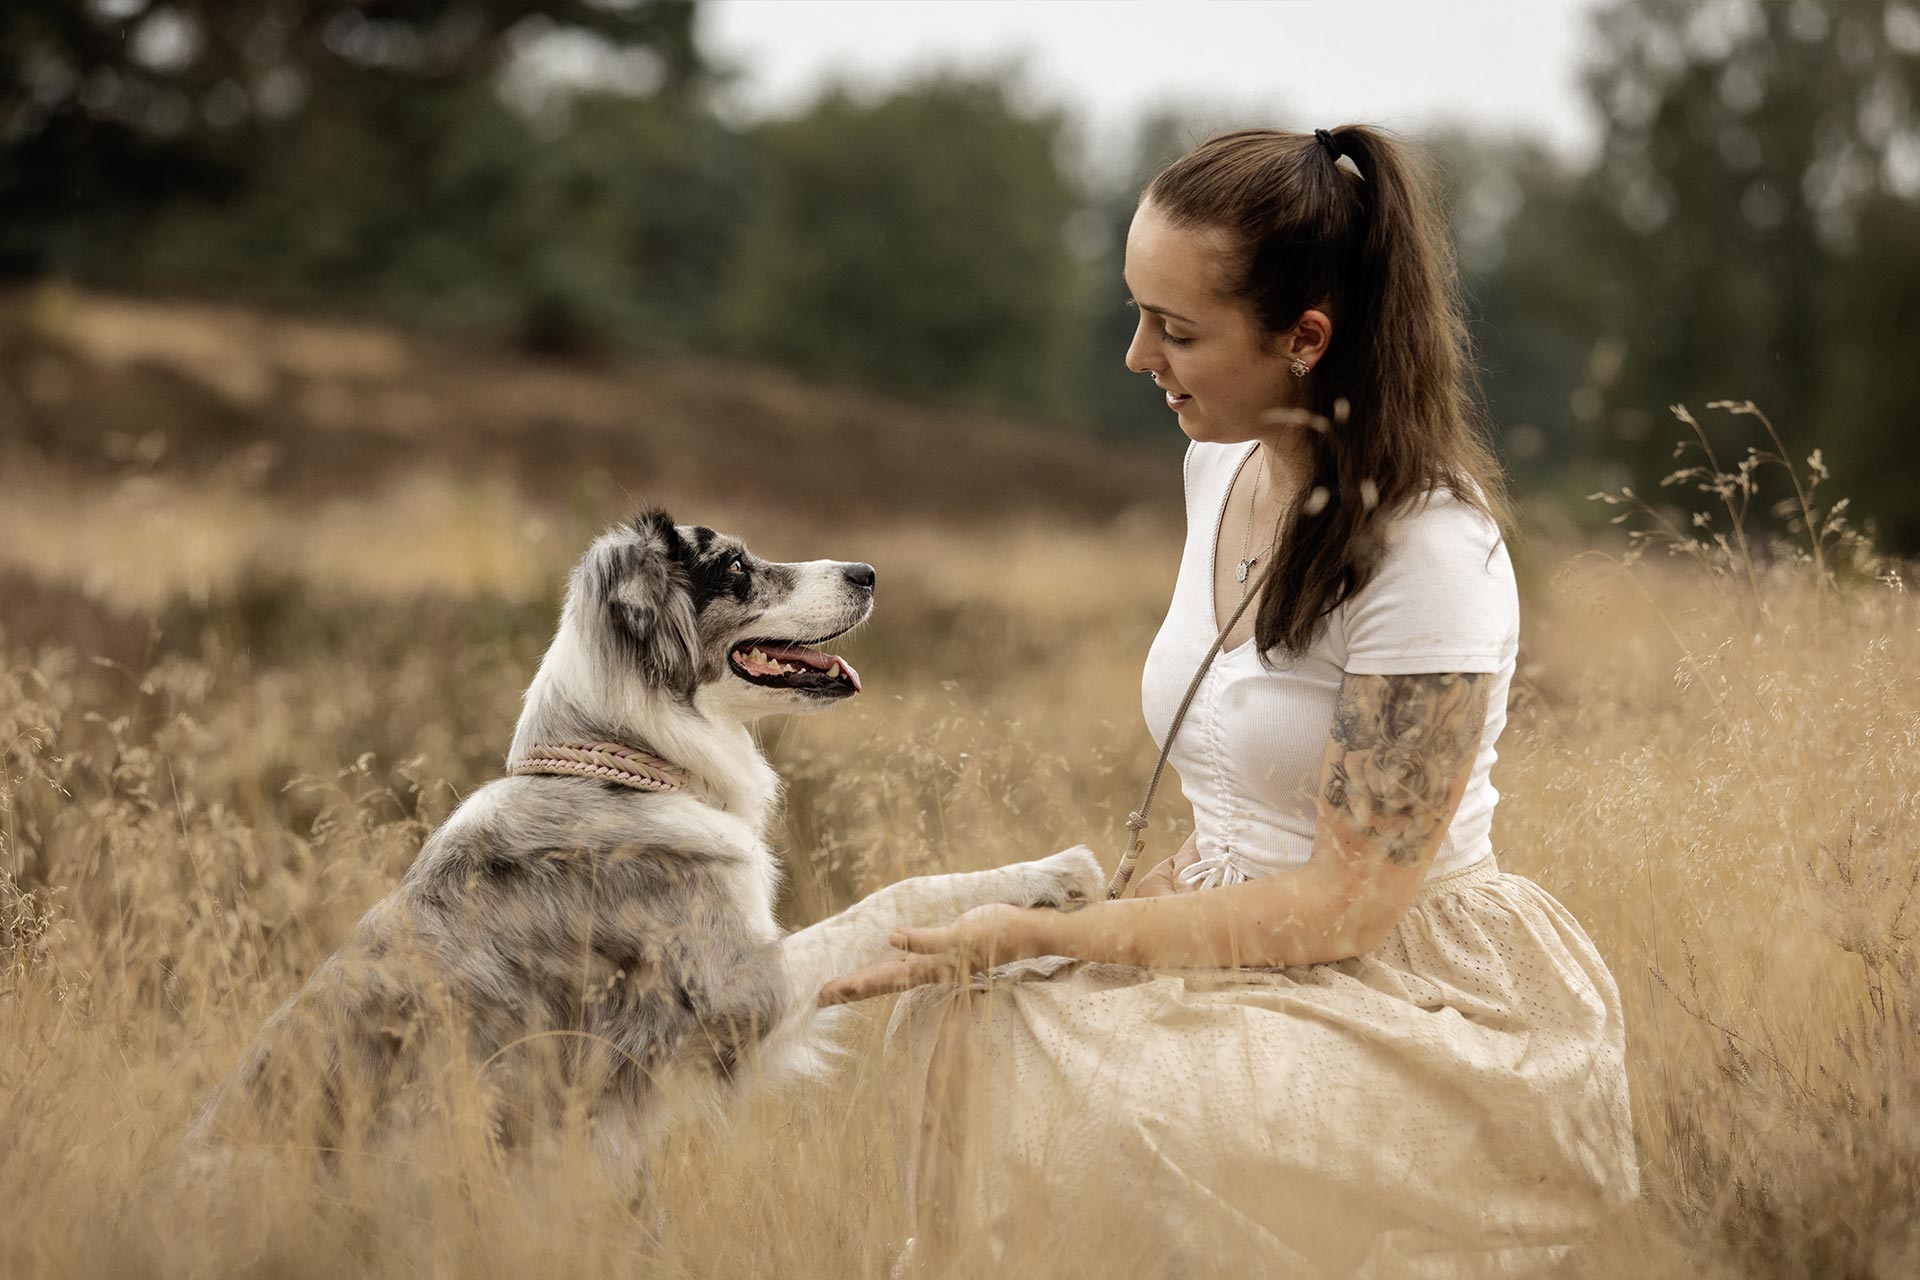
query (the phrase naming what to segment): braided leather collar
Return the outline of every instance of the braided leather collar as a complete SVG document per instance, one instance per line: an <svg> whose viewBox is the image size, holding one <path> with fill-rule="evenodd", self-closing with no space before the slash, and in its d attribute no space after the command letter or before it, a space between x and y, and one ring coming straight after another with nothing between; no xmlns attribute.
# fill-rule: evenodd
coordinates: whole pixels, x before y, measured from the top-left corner
<svg viewBox="0 0 1920 1280"><path fill-rule="evenodd" d="M687 773L666 760L633 747L613 742L597 741L581 743L537 744L530 748L526 756L508 769L510 775L576 776L603 780L643 791L666 792L682 790L687 784Z"/></svg>

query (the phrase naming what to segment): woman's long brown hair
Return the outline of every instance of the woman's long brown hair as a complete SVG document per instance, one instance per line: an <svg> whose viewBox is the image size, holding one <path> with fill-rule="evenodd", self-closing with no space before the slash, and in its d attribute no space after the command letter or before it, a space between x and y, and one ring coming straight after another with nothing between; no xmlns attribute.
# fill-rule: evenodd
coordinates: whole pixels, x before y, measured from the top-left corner
<svg viewBox="0 0 1920 1280"><path fill-rule="evenodd" d="M1229 277L1270 334L1288 330L1309 306L1328 312L1332 338L1310 377L1313 473L1281 527L1290 530L1260 580L1255 636L1264 661L1276 647L1294 656L1307 650L1329 612L1366 585L1379 564L1386 521L1442 486L1489 517L1505 535L1515 524L1503 468L1488 441L1455 257L1434 174L1425 156L1384 129L1349 124L1329 132L1359 176L1341 166L1313 135L1254 128L1217 135L1175 161L1149 183L1142 197L1178 226L1224 230L1240 250Z"/></svg>

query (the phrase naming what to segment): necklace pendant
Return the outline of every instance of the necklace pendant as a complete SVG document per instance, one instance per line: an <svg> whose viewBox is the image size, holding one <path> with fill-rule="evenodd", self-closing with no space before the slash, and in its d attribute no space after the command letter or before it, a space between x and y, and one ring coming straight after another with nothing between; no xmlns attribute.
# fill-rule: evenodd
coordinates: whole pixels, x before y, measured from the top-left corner
<svg viewBox="0 0 1920 1280"><path fill-rule="evenodd" d="M1245 584L1251 568L1257 557L1240 560L1237 565L1235 575L1237 583Z"/></svg>

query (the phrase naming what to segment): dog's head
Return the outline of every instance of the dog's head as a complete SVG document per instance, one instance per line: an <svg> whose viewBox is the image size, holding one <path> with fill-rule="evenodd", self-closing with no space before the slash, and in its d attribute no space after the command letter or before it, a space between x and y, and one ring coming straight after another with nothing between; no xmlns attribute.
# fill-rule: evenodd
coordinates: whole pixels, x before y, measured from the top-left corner
<svg viewBox="0 0 1920 1280"><path fill-rule="evenodd" d="M627 674L693 708L744 721L766 714L816 708L860 692L859 675L842 659L813 647L846 634L872 613L875 572L869 564L828 561L781 563L757 558L740 540L701 526L678 525L657 508L599 537L575 570L569 600L569 620L616 681Z"/></svg>

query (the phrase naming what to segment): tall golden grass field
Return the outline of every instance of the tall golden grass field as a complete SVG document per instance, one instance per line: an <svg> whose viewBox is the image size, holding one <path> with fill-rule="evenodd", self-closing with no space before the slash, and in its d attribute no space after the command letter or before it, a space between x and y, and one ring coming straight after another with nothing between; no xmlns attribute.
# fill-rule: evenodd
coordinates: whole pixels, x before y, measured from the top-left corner
<svg viewBox="0 0 1920 1280"><path fill-rule="evenodd" d="M42 292L0 305L0 1276L884 1276L908 1227L898 1149L904 1108L882 1040L888 1001L863 1005L836 1078L769 1092L676 1131L653 1160L650 1207L600 1182L589 1160L504 1158L456 1114L398 1158L342 1160L325 1174L296 1159L224 1192L169 1176L174 1143L260 1024L402 873L433 826L500 768L521 695L551 634L567 570L594 532L651 500L781 558L859 558L878 567L877 616L848 649L867 692L829 714L764 723L760 739L789 785L777 835L788 873L781 918L803 925L902 875L1003 863L1085 841L1114 859L1154 754L1140 715L1140 667L1169 599L1180 551L1179 451L1033 437L1006 424L875 401L713 363L554 367L230 310ZM1494 842L1502 867L1539 881L1583 922L1621 984L1644 1193L1570 1262L1580 1276L1911 1276L1920 1272L1920 619L1903 566L1871 554L1819 486L1820 460L1740 404L1675 414L1684 474L1599 498L1628 519L1584 540L1535 503L1514 541L1524 632L1498 764ZM1118 1201L1010 1239L998 1275L1145 1277ZM1749 429L1760 461L1707 453L1694 413ZM1170 787L1148 846L1154 860L1179 846L1191 817ZM1662 498L1706 486L1708 522L1681 521ZM1798 498L1778 513L1750 500L1766 475Z"/></svg>

